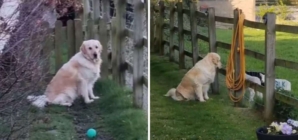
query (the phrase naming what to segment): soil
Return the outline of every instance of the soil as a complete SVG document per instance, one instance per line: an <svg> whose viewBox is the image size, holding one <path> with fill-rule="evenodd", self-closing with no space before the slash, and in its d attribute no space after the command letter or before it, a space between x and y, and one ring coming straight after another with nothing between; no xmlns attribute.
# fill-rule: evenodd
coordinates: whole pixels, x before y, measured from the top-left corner
<svg viewBox="0 0 298 140"><path fill-rule="evenodd" d="M103 126L98 126L94 127L94 124L99 122L98 121L98 120L102 120L101 118L101 114L98 112L96 112L86 105L83 101L82 99L78 100L77 99L76 103L72 104L74 105L68 109L68 112L73 116L73 120L77 134L77 138L80 140L87 140L87 138L86 133L89 128L92 128L96 130L97 132L97 137L94 139L92 140L113 140L113 138L106 133L108 132L105 132Z"/></svg>

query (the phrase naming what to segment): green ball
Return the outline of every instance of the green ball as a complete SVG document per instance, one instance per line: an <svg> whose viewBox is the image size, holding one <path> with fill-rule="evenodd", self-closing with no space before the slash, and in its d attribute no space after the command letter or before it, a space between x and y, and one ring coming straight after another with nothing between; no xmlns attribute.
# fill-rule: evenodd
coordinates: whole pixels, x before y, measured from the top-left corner
<svg viewBox="0 0 298 140"><path fill-rule="evenodd" d="M88 129L88 130L86 134L88 138L94 138L96 135L96 130L92 128Z"/></svg>

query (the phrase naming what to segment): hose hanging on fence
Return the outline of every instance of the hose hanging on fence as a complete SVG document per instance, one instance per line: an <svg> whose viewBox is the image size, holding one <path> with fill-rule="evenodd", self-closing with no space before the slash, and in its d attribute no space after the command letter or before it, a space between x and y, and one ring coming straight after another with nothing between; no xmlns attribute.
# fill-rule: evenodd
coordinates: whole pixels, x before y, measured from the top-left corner
<svg viewBox="0 0 298 140"><path fill-rule="evenodd" d="M241 101L244 95L245 91L245 56L244 37L243 31L244 27L244 21L245 17L241 10L237 9L238 11L239 18L237 23L237 27L234 29L233 36L230 53L229 56L226 68L226 85L229 90L229 94L230 98L233 102L237 102ZM237 53L239 52L240 66L239 73L240 74L236 75L235 70L235 53ZM242 89L242 94L239 96L238 97L233 95L234 90L235 91L240 91L238 90ZM238 49L236 45L237 33L238 35L238 43L239 47ZM234 50L237 49L237 52Z"/></svg>

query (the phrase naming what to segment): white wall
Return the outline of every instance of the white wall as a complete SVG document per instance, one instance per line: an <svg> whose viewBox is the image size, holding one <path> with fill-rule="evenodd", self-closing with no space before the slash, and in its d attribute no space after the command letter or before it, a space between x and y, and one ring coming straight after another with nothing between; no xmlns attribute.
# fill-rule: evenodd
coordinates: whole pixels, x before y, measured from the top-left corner
<svg viewBox="0 0 298 140"><path fill-rule="evenodd" d="M5 22L9 23L7 27L13 27L17 21L17 20L19 13L20 12L16 11L17 8L20 2L20 0L4 0L3 3L3 4L0 8L0 18L1 16L3 20L0 20L0 30L5 30L1 28L1 25ZM10 37L9 33L5 32L0 32L0 53L2 53L2 50L4 46L9 39Z"/></svg>
<svg viewBox="0 0 298 140"><path fill-rule="evenodd" d="M233 10L237 8L241 8L245 15L245 19L252 20L250 21L255 21L255 0L200 0L198 4L198 10L201 5L206 5L209 7L214 7L215 9L215 14L216 16L229 17L233 17Z"/></svg>

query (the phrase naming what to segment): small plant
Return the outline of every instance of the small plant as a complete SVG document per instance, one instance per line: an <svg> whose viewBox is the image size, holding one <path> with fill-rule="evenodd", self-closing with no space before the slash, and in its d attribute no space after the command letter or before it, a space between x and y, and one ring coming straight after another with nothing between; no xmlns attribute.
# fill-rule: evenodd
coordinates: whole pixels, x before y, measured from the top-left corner
<svg viewBox="0 0 298 140"><path fill-rule="evenodd" d="M268 126L262 129L261 132L266 134L275 135L297 135L298 129L298 121L290 119L289 119L285 122L273 122Z"/></svg>
<svg viewBox="0 0 298 140"><path fill-rule="evenodd" d="M293 106L287 104L278 100L275 101L274 112L274 116L276 120L280 121L284 121L290 118L298 119L298 109L297 109ZM253 105L254 109L259 110L263 110L264 108L264 102L263 98L259 98L258 95L255 99L254 103ZM286 95L292 98L295 98L293 94L288 91L278 88L277 90L278 92Z"/></svg>
<svg viewBox="0 0 298 140"><path fill-rule="evenodd" d="M258 12L256 13L258 17L262 17L268 12L275 12L275 7L274 6L270 6L266 3L267 4L260 5L259 8Z"/></svg>
<svg viewBox="0 0 298 140"><path fill-rule="evenodd" d="M254 100L253 106L252 106L255 110L262 111L264 108L264 103L263 98L261 98L258 96L256 96L256 98Z"/></svg>
<svg viewBox="0 0 298 140"><path fill-rule="evenodd" d="M295 118L295 120L298 116L298 110L293 106L287 104L280 101L276 100L274 108L274 112L275 116L278 121L284 121L288 119L289 118ZM281 89L277 89L278 92L284 94L293 98L294 98L293 94L287 91Z"/></svg>
<svg viewBox="0 0 298 140"><path fill-rule="evenodd" d="M287 15L289 14L289 10L287 6L285 5L284 4L282 0L279 0L278 3L279 3L278 6L279 16L282 20L286 19Z"/></svg>
<svg viewBox="0 0 298 140"><path fill-rule="evenodd" d="M285 19L289 13L289 10L287 6L285 5L284 4L282 0L279 0L276 6L269 6L267 3L259 6L259 11L255 14L259 17L263 17L267 12L272 12L278 15L277 16L277 17L282 20L286 20Z"/></svg>

